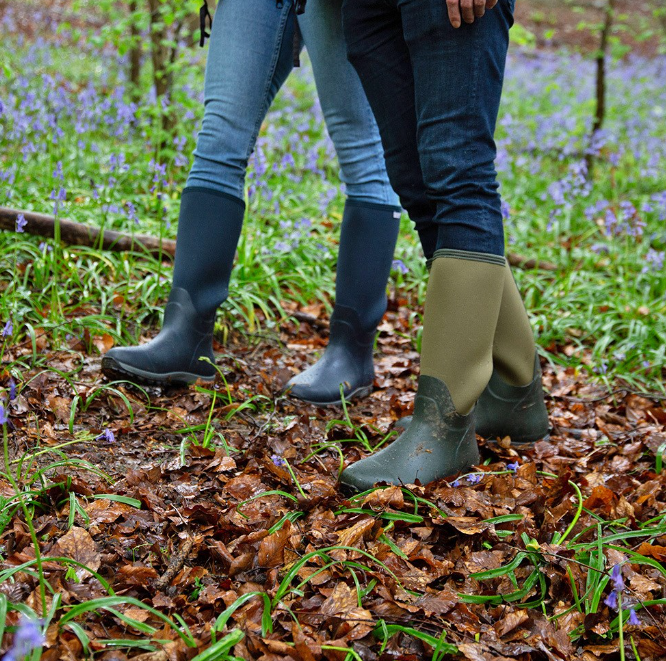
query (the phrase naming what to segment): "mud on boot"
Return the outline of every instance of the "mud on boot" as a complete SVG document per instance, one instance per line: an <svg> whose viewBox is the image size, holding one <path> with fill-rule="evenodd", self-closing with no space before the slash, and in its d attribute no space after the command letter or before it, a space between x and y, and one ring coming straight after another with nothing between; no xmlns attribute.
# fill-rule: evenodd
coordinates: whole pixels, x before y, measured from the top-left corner
<svg viewBox="0 0 666 661"><path fill-rule="evenodd" d="M350 490L361 492L372 488L374 484L381 482L397 485L414 483L417 479L423 484L464 471L480 461L474 426L474 411L462 416L456 411L447 387L442 381L434 377L421 376L415 402L413 421L401 436L384 449L353 464L343 471L340 480L343 486Z"/></svg>

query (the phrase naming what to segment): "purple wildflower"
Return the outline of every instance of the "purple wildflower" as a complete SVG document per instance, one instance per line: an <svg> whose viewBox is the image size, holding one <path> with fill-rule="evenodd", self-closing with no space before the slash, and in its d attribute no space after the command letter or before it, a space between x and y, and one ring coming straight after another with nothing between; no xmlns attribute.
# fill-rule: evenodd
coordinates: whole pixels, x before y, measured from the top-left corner
<svg viewBox="0 0 666 661"><path fill-rule="evenodd" d="M622 572L622 565L616 564L613 568L611 572L611 580L616 591L621 592L625 586L623 577Z"/></svg>
<svg viewBox="0 0 666 661"><path fill-rule="evenodd" d="M508 220L510 218L511 214L511 209L508 203L502 200L501 205L501 211L502 217L504 220Z"/></svg>
<svg viewBox="0 0 666 661"><path fill-rule="evenodd" d="M17 394L16 384L14 380L10 377L9 386L9 400L12 401L16 398Z"/></svg>
<svg viewBox="0 0 666 661"><path fill-rule="evenodd" d="M0 115L2 115L4 111L4 105L1 99L0 102Z"/></svg>
<svg viewBox="0 0 666 661"><path fill-rule="evenodd" d="M481 481L482 477L481 475L477 474L472 474L467 477L468 482L471 484L477 484Z"/></svg>
<svg viewBox="0 0 666 661"><path fill-rule="evenodd" d="M452 484L451 486L456 488L461 486L460 480L458 479L456 479Z"/></svg>
<svg viewBox="0 0 666 661"><path fill-rule="evenodd" d="M278 467L281 467L285 465L285 460L280 456L276 454L271 455L271 459L274 465Z"/></svg>
<svg viewBox="0 0 666 661"><path fill-rule="evenodd" d="M609 608L614 609L618 608L618 594L616 590L613 590L607 597L604 602Z"/></svg>
<svg viewBox="0 0 666 661"><path fill-rule="evenodd" d="M641 623L634 609L632 609L634 608L630 609L630 613L628 621L628 624L634 626L640 626Z"/></svg>
<svg viewBox="0 0 666 661"><path fill-rule="evenodd" d="M518 469L520 465L518 462L515 462L507 464L507 469L513 472L516 472Z"/></svg>
<svg viewBox="0 0 666 661"><path fill-rule="evenodd" d="M392 269L395 270L404 275L408 272L408 269L402 260L396 259L392 261Z"/></svg>
<svg viewBox="0 0 666 661"><path fill-rule="evenodd" d="M645 273L651 270L657 272L661 272L664 267L665 257L666 253L664 251L660 251L650 248L646 255L645 260L650 266L644 266L641 273Z"/></svg>
<svg viewBox="0 0 666 661"><path fill-rule="evenodd" d="M0 425L5 425L8 421L8 415L3 402L0 402Z"/></svg>
<svg viewBox="0 0 666 661"><path fill-rule="evenodd" d="M15 633L12 646L5 656L3 661L20 661L26 658L35 650L42 648L44 641L44 636L38 621L23 616Z"/></svg>
<svg viewBox="0 0 666 661"><path fill-rule="evenodd" d="M16 219L16 232L21 233L25 232L25 226L27 225L27 221L25 218L24 214L20 213L19 213Z"/></svg>
<svg viewBox="0 0 666 661"><path fill-rule="evenodd" d="M112 443L116 441L115 436L112 430L108 428L106 428L101 434L96 437L96 440L103 439L105 439L107 442Z"/></svg>
<svg viewBox="0 0 666 661"><path fill-rule="evenodd" d="M13 333L13 325L11 320L8 320L0 334L3 338L10 337Z"/></svg>

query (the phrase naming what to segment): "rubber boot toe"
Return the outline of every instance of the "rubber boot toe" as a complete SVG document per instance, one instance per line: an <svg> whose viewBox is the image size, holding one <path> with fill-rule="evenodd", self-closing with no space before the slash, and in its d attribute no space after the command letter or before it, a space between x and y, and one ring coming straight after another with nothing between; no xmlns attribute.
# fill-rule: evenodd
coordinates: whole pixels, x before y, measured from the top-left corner
<svg viewBox="0 0 666 661"><path fill-rule="evenodd" d="M358 315L354 310L337 305L331 319L330 341L323 355L318 362L290 380L284 389L288 394L303 401L318 405L336 405L341 403L341 390L346 401L371 394L374 377L373 350L375 332L363 332L359 327Z"/></svg>
<svg viewBox="0 0 666 661"><path fill-rule="evenodd" d="M423 485L436 479L446 477L467 469L479 461L479 453L475 435L474 412L461 416L455 409L446 385L439 379L427 376L421 376L415 403L415 410L412 423L406 431L388 447L348 467L341 475L342 486L355 491L366 491L378 483L401 484L411 484L418 480Z"/></svg>
<svg viewBox="0 0 666 661"><path fill-rule="evenodd" d="M163 327L159 334L151 341L144 345L136 347L121 347L112 349L102 358L102 370L108 377L127 379L133 382L155 385L184 384L192 383L198 379L211 381L215 379L214 355L212 349L212 336L214 324L214 316L204 319L196 312L186 289L173 288L165 310ZM199 358L207 358L211 363Z"/></svg>

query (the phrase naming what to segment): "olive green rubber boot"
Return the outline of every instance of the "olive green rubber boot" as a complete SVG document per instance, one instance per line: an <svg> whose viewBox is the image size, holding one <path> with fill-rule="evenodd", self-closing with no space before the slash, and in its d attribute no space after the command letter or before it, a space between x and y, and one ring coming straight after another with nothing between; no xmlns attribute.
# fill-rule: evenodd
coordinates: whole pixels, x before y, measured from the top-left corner
<svg viewBox="0 0 666 661"><path fill-rule="evenodd" d="M404 433L388 447L348 467L341 475L341 481L346 487L359 491L370 489L375 483L408 484L418 480L425 483L466 470L480 459L475 435L474 406L490 379L493 369L492 348L503 293L505 258L496 255L446 249L435 252L427 290L422 344L421 373L412 422Z"/></svg>
<svg viewBox="0 0 666 661"><path fill-rule="evenodd" d="M549 423L542 385L542 376L531 325L520 294L510 268L507 263L500 312L493 342L493 355L494 371L489 383L478 401L476 412L477 433L485 438L499 438L510 437L513 443L519 444L530 443L546 437L549 431Z"/></svg>
<svg viewBox="0 0 666 661"><path fill-rule="evenodd" d="M502 299L493 345L493 359L494 369L489 383L479 399L475 410L477 434L485 438L502 438L509 436L514 444L522 444L534 442L547 436L549 431L548 417L541 380L542 376L532 330L527 314L508 263L505 272ZM413 419L410 415L397 422L397 427L406 429Z"/></svg>

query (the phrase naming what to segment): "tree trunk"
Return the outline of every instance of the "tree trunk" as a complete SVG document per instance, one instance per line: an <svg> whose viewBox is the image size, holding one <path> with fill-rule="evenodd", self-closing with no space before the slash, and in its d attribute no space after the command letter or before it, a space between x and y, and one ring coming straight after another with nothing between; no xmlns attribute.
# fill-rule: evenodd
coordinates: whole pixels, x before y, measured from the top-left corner
<svg viewBox="0 0 666 661"><path fill-rule="evenodd" d="M607 0L607 5L605 11L605 17L600 39L600 45L596 60L596 107L595 118L593 128L593 134L600 130L603 126L606 114L607 79L606 62L610 41L610 37L614 21L616 0Z"/></svg>
<svg viewBox="0 0 666 661"><path fill-rule="evenodd" d="M141 65L141 48L140 33L136 22L132 20L131 29L131 46L129 54L129 80L133 89L132 92L134 96L138 95L140 83ZM137 0L129 0L129 10L132 15L136 14L138 7Z"/></svg>

